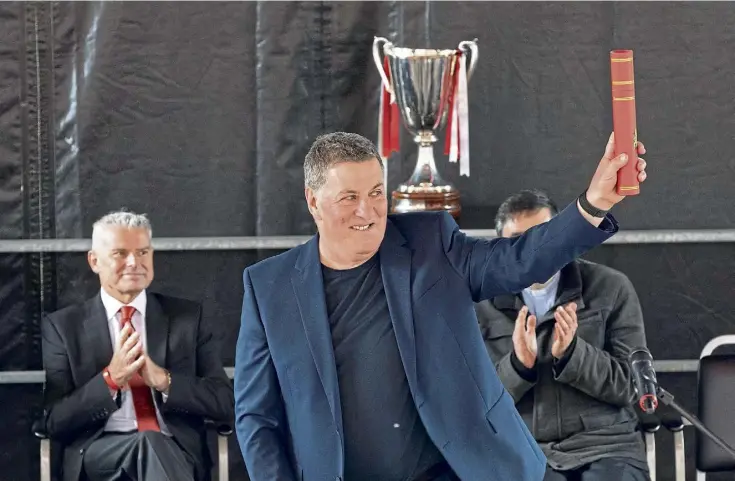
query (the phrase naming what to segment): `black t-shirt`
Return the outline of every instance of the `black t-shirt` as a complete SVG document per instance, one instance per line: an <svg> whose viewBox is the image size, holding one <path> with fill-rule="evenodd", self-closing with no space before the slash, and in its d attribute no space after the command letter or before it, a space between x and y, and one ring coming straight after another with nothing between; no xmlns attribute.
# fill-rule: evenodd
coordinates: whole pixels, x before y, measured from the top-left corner
<svg viewBox="0 0 735 481"><path fill-rule="evenodd" d="M384 290L379 262L377 254L364 264L349 270L335 270L322 266L326 300L337 369L344 431L345 453L345 480L350 481L402 481L411 479L444 459L427 434L414 403L400 356Z"/></svg>

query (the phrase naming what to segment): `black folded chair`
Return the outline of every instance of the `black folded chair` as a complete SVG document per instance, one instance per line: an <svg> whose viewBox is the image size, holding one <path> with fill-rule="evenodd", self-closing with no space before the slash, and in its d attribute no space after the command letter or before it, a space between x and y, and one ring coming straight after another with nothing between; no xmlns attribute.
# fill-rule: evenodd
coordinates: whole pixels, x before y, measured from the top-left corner
<svg viewBox="0 0 735 481"><path fill-rule="evenodd" d="M205 423L209 428L217 431L217 470L218 472L217 481L229 481L228 437L233 433L232 427L225 424L218 424L206 419ZM33 434L40 440L40 481L55 481L61 478L57 475L52 475L51 442L45 429L45 423L43 419L38 419L33 423L32 430Z"/></svg>
<svg viewBox="0 0 735 481"><path fill-rule="evenodd" d="M715 350L723 346L735 346L735 335L723 335L710 340L701 351L698 378L698 411L697 416L704 425L731 447L735 447L735 354L713 354ZM696 459L697 481L706 481L706 473L725 472L732 472L735 479L735 459L703 434L696 431Z"/></svg>
<svg viewBox="0 0 735 481"><path fill-rule="evenodd" d="M715 350L723 346L735 346L735 335L726 335L713 338L705 346L700 355L698 375L698 409L696 415L703 424L731 446L735 446L735 371L735 354L713 355ZM706 481L706 473L731 472L735 475L735 460L707 437L695 429L696 451L696 481ZM657 411L665 428L673 433L674 439L676 481L685 481L686 462L685 458L684 427L692 425L672 409L664 406Z"/></svg>

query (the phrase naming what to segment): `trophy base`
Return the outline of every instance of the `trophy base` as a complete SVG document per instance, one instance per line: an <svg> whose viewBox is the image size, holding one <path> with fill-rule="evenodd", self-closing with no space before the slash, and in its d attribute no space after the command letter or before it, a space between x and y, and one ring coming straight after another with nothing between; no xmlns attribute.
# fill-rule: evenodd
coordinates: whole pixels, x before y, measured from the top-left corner
<svg viewBox="0 0 735 481"><path fill-rule="evenodd" d="M456 191L442 191L433 192L429 191L415 192L404 192L396 190L392 192L392 207L391 211L394 213L401 213L427 211L446 211L450 213L456 221L459 219L461 212L460 193Z"/></svg>

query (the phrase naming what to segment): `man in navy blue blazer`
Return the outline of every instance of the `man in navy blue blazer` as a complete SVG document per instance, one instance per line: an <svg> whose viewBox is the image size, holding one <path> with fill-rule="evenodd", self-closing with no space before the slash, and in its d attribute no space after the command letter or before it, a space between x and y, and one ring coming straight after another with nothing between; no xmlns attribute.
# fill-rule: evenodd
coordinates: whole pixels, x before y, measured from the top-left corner
<svg viewBox="0 0 735 481"><path fill-rule="evenodd" d="M544 281L568 263L613 235L619 227L607 211L623 198L615 193L616 173L628 160L614 155L613 135L586 192L550 221L532 228L518 238L479 239L466 236L447 213L433 212L389 215L380 154L369 140L356 134L334 133L317 138L305 159L305 195L319 233L305 244L244 269L244 294L235 370L236 433L252 481L450 481L541 481L547 461L526 427L487 355L474 310L474 303ZM643 159L637 164L641 183L646 177Z"/></svg>

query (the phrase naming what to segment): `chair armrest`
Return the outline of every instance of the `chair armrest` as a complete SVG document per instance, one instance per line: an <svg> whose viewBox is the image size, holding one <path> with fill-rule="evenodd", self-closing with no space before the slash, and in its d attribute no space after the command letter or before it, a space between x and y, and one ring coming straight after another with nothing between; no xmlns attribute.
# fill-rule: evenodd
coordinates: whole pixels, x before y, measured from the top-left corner
<svg viewBox="0 0 735 481"><path fill-rule="evenodd" d="M656 413L650 414L645 413L636 406L634 409L637 415L641 429L648 433L653 433L659 430L661 426L661 419Z"/></svg>
<svg viewBox="0 0 735 481"><path fill-rule="evenodd" d="M668 430L674 432L680 431L684 429L685 424L683 418L677 413L671 412L667 410L661 417L661 422L664 427Z"/></svg>
<svg viewBox="0 0 735 481"><path fill-rule="evenodd" d="M209 419L205 419L205 425L209 428L216 430L217 434L221 436L230 436L233 432L233 427L225 423L217 423Z"/></svg>
<svg viewBox="0 0 735 481"><path fill-rule="evenodd" d="M49 437L46 429L45 422L45 418L41 417L43 418L36 419L33 423L32 427L32 431L35 436L40 439L48 439Z"/></svg>

